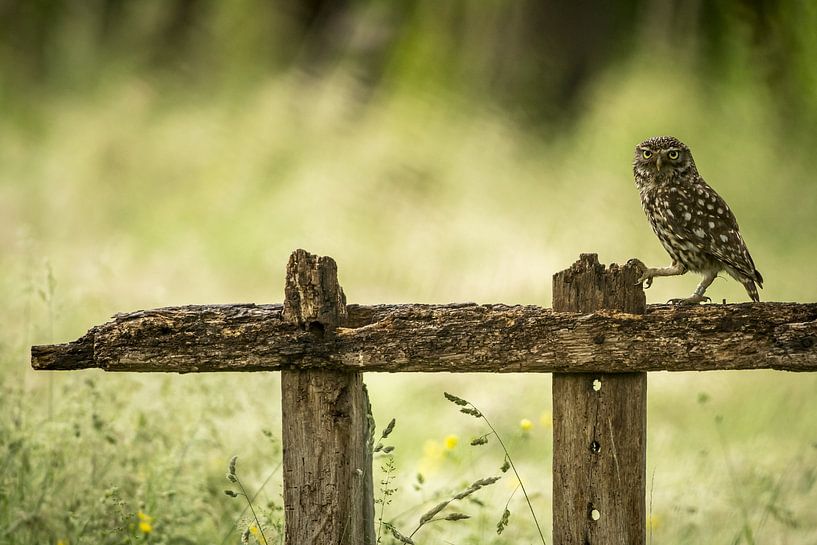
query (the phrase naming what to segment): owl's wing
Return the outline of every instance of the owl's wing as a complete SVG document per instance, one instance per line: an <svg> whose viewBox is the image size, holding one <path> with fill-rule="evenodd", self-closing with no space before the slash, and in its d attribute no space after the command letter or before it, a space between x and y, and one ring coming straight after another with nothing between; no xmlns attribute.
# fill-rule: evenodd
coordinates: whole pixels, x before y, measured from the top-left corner
<svg viewBox="0 0 817 545"><path fill-rule="evenodd" d="M677 234L681 237L730 267L750 278L762 281L739 231L737 220L725 201L710 186L700 179L688 187L667 192L668 208L673 211Z"/></svg>

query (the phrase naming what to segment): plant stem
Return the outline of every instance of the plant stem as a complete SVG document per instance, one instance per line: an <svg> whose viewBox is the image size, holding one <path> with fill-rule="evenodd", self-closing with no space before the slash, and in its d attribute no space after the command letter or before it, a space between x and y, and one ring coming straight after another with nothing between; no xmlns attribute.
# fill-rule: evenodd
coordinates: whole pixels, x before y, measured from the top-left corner
<svg viewBox="0 0 817 545"><path fill-rule="evenodd" d="M547 545L542 531L528 495L521 478L517 470L510 454L500 436L482 411L477 408L472 402L467 402L470 406L479 412L480 416L486 423L496 437L504 451L507 457L511 467L517 479L525 497L527 503L543 545Z"/></svg>
<svg viewBox="0 0 817 545"><path fill-rule="evenodd" d="M254 518L257 527L264 541L264 545L268 545L266 538L261 525L257 516L254 510L252 503L243 486L239 478L236 475L236 481L241 489L243 495L247 501Z"/></svg>
<svg viewBox="0 0 817 545"><path fill-rule="evenodd" d="M654 467L652 474L650 489L649 514L649 518L650 522L649 527L649 545L652 545L653 541L653 531L654 521L652 520L653 506L653 493L654 487L655 469Z"/></svg>
<svg viewBox="0 0 817 545"><path fill-rule="evenodd" d="M380 514L378 520L378 528L377 532L376 543L379 544L381 539L381 531L383 523L383 515L387 496L385 490L389 488L391 473L393 466L390 462L386 466L386 472L384 484L383 495L381 499L381 505Z"/></svg>
<svg viewBox="0 0 817 545"><path fill-rule="evenodd" d="M251 507L251 502L255 500L260 493L266 486L273 476L280 468L283 462L279 462L274 469L270 472L260 488L259 487L253 497L248 503L247 505ZM224 545L229 539L232 532L238 524L238 519L233 524L233 525L224 536L220 545ZM243 517L243 516L247 509L247 507L245 507L240 516Z"/></svg>

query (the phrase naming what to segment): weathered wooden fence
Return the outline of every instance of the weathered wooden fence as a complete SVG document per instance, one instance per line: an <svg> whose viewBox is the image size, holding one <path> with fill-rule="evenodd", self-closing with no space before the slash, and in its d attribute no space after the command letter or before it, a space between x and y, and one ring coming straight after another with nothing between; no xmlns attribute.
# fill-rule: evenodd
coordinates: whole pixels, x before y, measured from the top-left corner
<svg viewBox="0 0 817 545"><path fill-rule="evenodd" d="M635 259L623 266L599 264L595 254L583 254L572 267L553 276L553 310L532 306L458 304L442 305L347 305L334 260L298 250L289 258L284 305L218 305L171 307L118 315L69 344L32 346L32 367L45 370L67 370L85 368L137 372L282 371L282 389L284 493L287 544L374 545L374 529L369 404L362 372L553 372L553 544L558 545L644 545L645 539L646 372L767 368L791 371L817 371L817 304L771 303L680 307L645 304L644 292L637 282L643 266Z"/></svg>

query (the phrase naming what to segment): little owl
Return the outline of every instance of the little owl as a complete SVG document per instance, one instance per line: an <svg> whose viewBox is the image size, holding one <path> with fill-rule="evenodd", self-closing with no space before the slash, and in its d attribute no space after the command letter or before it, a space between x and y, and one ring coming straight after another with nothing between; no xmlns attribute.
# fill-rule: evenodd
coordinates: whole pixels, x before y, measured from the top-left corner
<svg viewBox="0 0 817 545"><path fill-rule="evenodd" d="M653 230L672 259L672 263L669 267L647 269L639 280L649 289L654 277L681 275L693 270L704 277L691 297L669 300L676 304L696 304L710 299L703 294L720 272L725 271L742 284L753 301L759 301L756 284L762 287L763 278L757 269L741 236L735 217L725 202L704 180L698 172L690 150L687 146L674 137L663 136L647 139L636 147L633 168L635 182L640 194L642 205Z"/></svg>

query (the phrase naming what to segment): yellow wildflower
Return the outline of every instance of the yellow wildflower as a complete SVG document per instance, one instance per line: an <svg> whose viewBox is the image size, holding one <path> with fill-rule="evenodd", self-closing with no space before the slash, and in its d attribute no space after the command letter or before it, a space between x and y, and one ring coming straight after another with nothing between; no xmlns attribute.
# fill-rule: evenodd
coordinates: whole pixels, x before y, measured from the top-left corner
<svg viewBox="0 0 817 545"><path fill-rule="evenodd" d="M552 413L549 411L545 411L541 413L539 420L541 425L546 428L552 428Z"/></svg>
<svg viewBox="0 0 817 545"><path fill-rule="evenodd" d="M652 514L648 516L646 525L648 529L656 529L660 527L662 523L662 517L656 514Z"/></svg>
<svg viewBox="0 0 817 545"><path fill-rule="evenodd" d="M444 458L444 447L440 442L429 439L424 442L423 449L423 454L418 467L419 472L427 475L432 474L435 472Z"/></svg>
<svg viewBox="0 0 817 545"><path fill-rule="evenodd" d="M260 532L259 528L255 525L254 525L249 528L250 533L257 539L260 537Z"/></svg>
<svg viewBox="0 0 817 545"><path fill-rule="evenodd" d="M153 521L153 517L150 516L141 511L137 511L137 517L141 522L145 522L150 523Z"/></svg>
<svg viewBox="0 0 817 545"><path fill-rule="evenodd" d="M526 418L524 418L520 420L519 425L523 432L527 432L531 430L533 426L533 422Z"/></svg>
<svg viewBox="0 0 817 545"><path fill-rule="evenodd" d="M153 517L141 511L137 511L137 517L139 521L138 525L138 529L144 534L148 534L153 531L153 527L152 523L153 521Z"/></svg>
<svg viewBox="0 0 817 545"><path fill-rule="evenodd" d="M443 443L446 450L452 450L457 446L459 439L457 435L453 434L446 436Z"/></svg>
<svg viewBox="0 0 817 545"><path fill-rule="evenodd" d="M68 541L67 540L59 539L56 545L68 545Z"/></svg>
<svg viewBox="0 0 817 545"><path fill-rule="evenodd" d="M423 450L424 459L425 458L432 460L439 460L442 456L442 449L440 443L434 440L428 440L424 441Z"/></svg>

